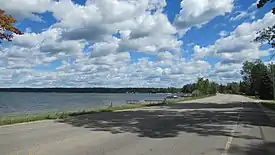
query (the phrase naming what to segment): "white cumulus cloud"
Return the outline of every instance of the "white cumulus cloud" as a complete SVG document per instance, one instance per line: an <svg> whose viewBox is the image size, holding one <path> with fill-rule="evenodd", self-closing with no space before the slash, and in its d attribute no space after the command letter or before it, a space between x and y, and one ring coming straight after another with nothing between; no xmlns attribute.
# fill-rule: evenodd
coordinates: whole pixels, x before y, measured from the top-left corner
<svg viewBox="0 0 275 155"><path fill-rule="evenodd" d="M213 19L217 16L223 15L232 11L234 4L234 0L219 0L221 1L213 0L182 0L181 4L181 8L182 8L180 12L177 16L174 22L174 25L184 33L185 32L190 28L195 26L198 27L202 26L202 25L207 23Z"/></svg>
<svg viewBox="0 0 275 155"><path fill-rule="evenodd" d="M41 17L34 13L43 13L50 9L52 5L54 0L1 0L0 3L1 9L5 10L6 12L14 17L19 20L26 18L39 21L42 21Z"/></svg>
<svg viewBox="0 0 275 155"><path fill-rule="evenodd" d="M219 57L223 59L227 59L234 60L241 62L245 60L251 60L260 58L261 56L265 56L269 55L269 51L261 51L260 48L261 45L259 43L253 42L253 39L256 38L257 34L256 33L264 28L268 27L270 25L274 25L275 23L275 16L270 12L269 12L261 19L259 19L250 23L246 22L243 23L238 26L235 30L231 32L229 36L220 38L212 45L207 46L205 47L201 47L197 45L193 48L194 52L194 57L200 59L206 56L214 56Z"/></svg>

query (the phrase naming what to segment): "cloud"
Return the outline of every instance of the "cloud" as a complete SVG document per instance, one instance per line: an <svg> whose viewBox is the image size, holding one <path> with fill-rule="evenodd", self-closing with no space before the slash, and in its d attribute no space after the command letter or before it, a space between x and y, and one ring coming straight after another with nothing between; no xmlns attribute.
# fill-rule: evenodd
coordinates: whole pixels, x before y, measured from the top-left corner
<svg viewBox="0 0 275 155"><path fill-rule="evenodd" d="M180 46L182 45L182 41L176 40L178 39L174 36L162 35L164 36L151 36L134 39L128 39L122 40L119 42L119 46L118 51L131 51L150 52L154 52L172 50L179 50Z"/></svg>
<svg viewBox="0 0 275 155"><path fill-rule="evenodd" d="M262 19L249 23L240 24L233 32L222 31L218 34L222 37L211 45L205 46L191 44L186 46L193 47L194 54L191 58L182 56L183 41L178 36L193 27L199 27L208 23L216 17L224 15L231 12L234 4L233 0L216 1L212 0L185 0L181 2L181 10L172 24L165 10L168 0L87 0L85 4L80 5L68 0L53 1L49 0L41 0L41 5L38 0L24 1L11 0L6 2L0 2L0 6L4 6L6 10L20 19L43 20L38 13L49 12L56 19L49 28L37 32L36 28L30 27L30 30L26 30L24 35L15 36L13 42L0 49L0 87L117 87L178 87L186 83L195 82L198 76L208 77L221 82L235 80L240 78L239 71L242 61L256 58L270 54L269 50L259 50L260 45L250 42L251 38L255 37L255 32L270 24L274 24L274 17L268 14ZM222 60L215 65L203 59L207 56L217 57ZM139 51L151 56L136 58L135 55L143 55ZM22 8L14 4L22 4Z"/></svg>
<svg viewBox="0 0 275 155"><path fill-rule="evenodd" d="M150 61L143 58L139 60L135 63L131 62L131 57L128 51L145 52L150 52L158 55L161 60L166 60L165 64L167 65L169 60L170 66L176 62L174 51L179 51L182 43L176 36L177 30L170 22L165 14L163 14L163 8L167 5L165 0L112 1L106 0L97 0L87 1L85 5L78 5L68 0L62 0L58 2L49 2L49 6L46 10L53 13L53 17L58 21L38 34L27 30L24 35L15 36L12 45L6 47L0 54L0 62L4 67L12 76L4 78L9 81L10 87L17 86L29 86L34 87L45 86L49 87L54 86L70 87L93 86L158 86L161 80L165 80L169 81L169 68L161 68L156 61ZM54 61L61 62L61 65L48 71L34 69L35 67L49 65ZM164 86L169 86L172 82L167 82ZM22 16L22 18L30 18L31 16ZM82 52L86 46L85 53ZM37 11L30 11L34 13Z"/></svg>
<svg viewBox="0 0 275 155"><path fill-rule="evenodd" d="M48 32L42 32L41 34L33 33L24 33L24 35L15 35L13 39L13 44L19 46L29 48L37 46L45 39L43 38L50 37L50 34L47 34L50 32L46 31Z"/></svg>
<svg viewBox="0 0 275 155"><path fill-rule="evenodd" d="M59 28L63 30L61 33L61 39L68 40L79 40L83 39L90 42L95 42L96 47L93 55L97 55L96 53L100 53L98 46L105 46L110 45L109 41L113 34L119 34L117 45L114 45L118 52L122 52L136 50L142 52L153 52L169 50L178 50L182 43L177 39L175 35L177 32L176 28L170 23L166 15L161 12L166 5L166 0L149 0L127 1L122 1L96 0L94 1L87 1L85 6L76 5L70 1L61 1L55 4L51 9L55 18L61 21L53 25L54 28ZM105 50L101 52L106 54L109 53ZM72 10L69 12L66 10Z"/></svg>
<svg viewBox="0 0 275 155"><path fill-rule="evenodd" d="M49 29L40 33L26 33L23 35L15 35L14 39L12 44L5 47L0 51L0 59L5 60L3 64L5 68L13 69L17 69L32 68L38 65L45 65L59 59L63 59L69 57L80 57L84 56L83 49L86 44L84 41L74 41L60 40L60 29Z"/></svg>
<svg viewBox="0 0 275 155"><path fill-rule="evenodd" d="M14 17L18 20L21 20L26 18L38 21L42 21L41 17L35 13L43 13L47 11L52 6L53 2L53 0L2 0L0 3L1 9L5 10L6 12Z"/></svg>
<svg viewBox="0 0 275 155"><path fill-rule="evenodd" d="M152 65L153 63L147 60L142 59L135 63L129 64L130 57L129 53L119 53L115 54L112 54L107 57L106 56L89 59L88 61L78 60L72 65L72 64L61 70L70 75L68 77L76 77L69 74L74 73L72 74L77 75L79 80L89 84L95 86L95 85L113 86L117 87L120 86L139 86L150 85L150 83L145 79L153 75L157 76L157 72ZM82 64L85 62L89 62L89 65ZM148 81L153 80L149 78ZM71 69L74 68L74 70Z"/></svg>
<svg viewBox="0 0 275 155"><path fill-rule="evenodd" d="M56 28L60 28L64 30L61 33L62 39L71 40L79 40L84 39L90 41L99 41L104 39L107 35L111 35L114 31L114 29L108 23L104 22L103 18L99 9L96 5L92 4L91 4L87 6L82 6L74 4L72 1L68 1L62 0L64 1L56 2L53 6L51 10L53 12L53 16L58 20L61 22L59 22L54 24L53 27ZM67 11L70 10L69 12Z"/></svg>
<svg viewBox="0 0 275 155"><path fill-rule="evenodd" d="M130 62L131 58L129 53L125 52L126 53L114 53L107 56L101 56L92 58L86 57L78 58L72 63L67 62L69 61L64 61L62 66L58 67L58 77L56 80L60 82L64 80L61 85L73 86L72 85L79 87L77 84L86 84L86 86L90 86L129 87L150 87L154 86L159 87L177 86L182 83L191 81L195 79L197 75L206 74L210 66L209 62L202 61L194 61L190 62L183 60L174 59L173 58L171 53L167 52L163 52L162 54L159 54L162 60L152 61L148 59L144 58L140 58L135 62ZM173 60L169 62L173 64L165 66L164 68L160 62L163 60L168 60L173 59ZM70 83L66 82L70 81Z"/></svg>
<svg viewBox="0 0 275 155"><path fill-rule="evenodd" d="M213 45L210 45L205 47L201 47L197 45L193 48L194 52L194 57L198 59L200 59L206 56L214 56L218 57L222 59L234 60L240 62L246 60L251 60L259 58L262 56L266 56L269 55L269 51L261 51L260 48L261 45L258 43L252 42L253 40L257 35L256 33L264 28L275 24L275 16L270 12L269 12L261 19L259 19L250 23L246 22L243 23L238 26L235 30L231 32L229 36L218 39Z"/></svg>
<svg viewBox="0 0 275 155"><path fill-rule="evenodd" d="M243 66L240 64L232 63L228 63L228 61L226 62L222 61L224 62L220 62L216 63L213 69L213 72L218 73L230 72L233 71L233 72L236 71L240 71L240 68Z"/></svg>
<svg viewBox="0 0 275 155"><path fill-rule="evenodd" d="M230 19L230 21L235 21L242 20L246 18L249 18L253 20L256 18L255 16L258 10L257 7L257 3L258 5L259 0L257 0L249 6L245 11L237 11L232 14L236 16L232 16Z"/></svg>
<svg viewBox="0 0 275 155"><path fill-rule="evenodd" d="M220 37L224 37L228 35L228 32L224 31L220 31L219 34Z"/></svg>
<svg viewBox="0 0 275 155"><path fill-rule="evenodd" d="M186 32L189 28L194 27L199 27L207 23L216 17L216 16L225 15L225 13L228 13L232 11L234 3L234 0L224 0L220 1L212 0L183 0L181 3L181 8L182 8L180 12L177 16L174 22L174 25L183 32Z"/></svg>
<svg viewBox="0 0 275 155"><path fill-rule="evenodd" d="M155 35L160 33L167 34L175 34L176 32L175 28L171 25L166 16L159 11L155 10L160 10L167 5L164 0L153 0L123 1L116 0L112 1L106 0L96 0L92 1L87 1L85 6L74 5L71 1L62 1L54 5L52 9L55 18L61 21L53 26L56 27L67 28L62 34L63 38L71 40L84 39L92 41L102 41L108 36L118 32L118 31L131 30L130 38L138 38L151 35ZM155 13L151 13L152 9L156 11ZM66 10L72 10L69 12Z"/></svg>
<svg viewBox="0 0 275 155"><path fill-rule="evenodd" d="M205 47L200 47L199 45L195 45L193 49L194 51L194 58L198 60L203 58L207 56L213 56L222 60L220 62L216 63L214 67L209 74L208 77L218 82L224 83L239 80L241 80L240 70L242 66L242 63L246 60L254 60L259 58L263 56L269 56L271 49L267 50L260 50L260 44L251 41L256 37L256 32L270 25L275 24L274 16L269 12L261 19L259 19L250 23L246 22L239 25L234 31L230 32L228 36L223 36L219 39L215 41L214 45L209 45Z"/></svg>
<svg viewBox="0 0 275 155"><path fill-rule="evenodd" d="M235 21L243 19L249 17L251 19L255 19L255 17L256 11L251 12L245 11L238 11L236 16L230 18L230 21Z"/></svg>
<svg viewBox="0 0 275 155"><path fill-rule="evenodd" d="M258 4L260 0L256 0L255 2L251 4L251 6L247 9L250 10L257 8L257 4Z"/></svg>
<svg viewBox="0 0 275 155"><path fill-rule="evenodd" d="M241 80L241 77L240 70L242 66L242 64L237 64L233 62L233 63L229 62L219 62L215 64L212 70L207 77L211 78L211 79L216 81L220 83L233 82L240 80Z"/></svg>
<svg viewBox="0 0 275 155"><path fill-rule="evenodd" d="M179 64L172 67L171 73L174 74L192 75L193 74L200 75L198 74L206 73L210 68L211 70L211 66L208 62L200 60L195 60L197 61L188 61L190 62L183 61L179 62Z"/></svg>
<svg viewBox="0 0 275 155"><path fill-rule="evenodd" d="M161 60L172 60L174 58L173 54L167 51L163 52L158 53L158 58Z"/></svg>
<svg viewBox="0 0 275 155"><path fill-rule="evenodd" d="M167 16L161 13L157 13L152 15L148 13L146 14L145 14L136 19L134 26L134 28L130 28L131 32L129 37L131 38L129 39L135 39L149 36L168 35L172 35L177 33L176 29L174 28L168 20Z"/></svg>
<svg viewBox="0 0 275 155"><path fill-rule="evenodd" d="M99 42L94 44L90 47L92 51L91 56L91 57L95 57L106 56L112 53L115 53L116 52L119 45L118 44L119 40L117 38L113 38L112 41L106 42Z"/></svg>

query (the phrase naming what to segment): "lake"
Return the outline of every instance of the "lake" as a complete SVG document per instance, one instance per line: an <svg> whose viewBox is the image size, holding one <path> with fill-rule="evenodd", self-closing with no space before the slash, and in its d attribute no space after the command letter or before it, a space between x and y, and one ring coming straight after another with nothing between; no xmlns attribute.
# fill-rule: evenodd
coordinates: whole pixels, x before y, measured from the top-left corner
<svg viewBox="0 0 275 155"><path fill-rule="evenodd" d="M111 101L115 107L115 105L120 105L125 104L127 100L161 100L165 98L168 94L147 94L143 93L129 94L123 94L91 93L46 93L24 92L0 92L0 116L7 115L19 114L28 113L51 112L56 111L64 111L69 110L86 108L104 106L110 105Z"/></svg>

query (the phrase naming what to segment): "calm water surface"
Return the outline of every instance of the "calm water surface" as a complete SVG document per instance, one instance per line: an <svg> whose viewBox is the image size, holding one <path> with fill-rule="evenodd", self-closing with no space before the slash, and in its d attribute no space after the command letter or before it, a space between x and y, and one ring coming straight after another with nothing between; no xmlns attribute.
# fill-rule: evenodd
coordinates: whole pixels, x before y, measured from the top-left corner
<svg viewBox="0 0 275 155"><path fill-rule="evenodd" d="M127 100L155 100L164 99L168 94L143 94L139 93L135 94L112 94L90 93L40 93L18 92L0 92L0 116L7 115L29 113L48 112L53 111L57 111L77 109L88 108L93 107L104 106L109 105L112 101L113 105L118 105L125 104Z"/></svg>

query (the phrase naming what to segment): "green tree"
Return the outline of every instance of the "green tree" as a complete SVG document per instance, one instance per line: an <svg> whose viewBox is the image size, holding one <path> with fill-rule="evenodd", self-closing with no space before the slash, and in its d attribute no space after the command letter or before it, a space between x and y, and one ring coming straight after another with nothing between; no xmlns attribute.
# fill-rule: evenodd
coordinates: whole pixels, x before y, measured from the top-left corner
<svg viewBox="0 0 275 155"><path fill-rule="evenodd" d="M243 92L245 90L247 95L256 95L263 99L271 99L273 98L272 87L271 66L266 66L261 60L257 60L253 62L245 62L243 65L242 73L243 77L243 80L241 88Z"/></svg>
<svg viewBox="0 0 275 155"><path fill-rule="evenodd" d="M210 82L208 91L210 91L207 93L212 95L217 93L217 84L214 82Z"/></svg>
<svg viewBox="0 0 275 155"><path fill-rule="evenodd" d="M240 88L239 83L235 82L231 82L233 83L228 83L226 89L227 87L227 92L234 94L239 94L240 90Z"/></svg>
<svg viewBox="0 0 275 155"><path fill-rule="evenodd" d="M192 96L196 96L197 97L202 95L202 93L198 90L197 89L192 92Z"/></svg>
<svg viewBox="0 0 275 155"><path fill-rule="evenodd" d="M261 8L268 4L268 2L271 3L275 1L273 0L259 0L258 4L257 5L258 8ZM273 14L275 14L275 7L273 7L272 10Z"/></svg>
<svg viewBox="0 0 275 155"><path fill-rule="evenodd" d="M273 47L275 47L275 25L270 25L270 26L266 28L261 31L258 32L258 36L254 39L254 41L264 43L264 44L266 43L272 46ZM257 5L258 8L261 8L268 4L272 5L271 4L275 1L273 0L260 0ZM273 14L275 14L275 7L273 7L272 10Z"/></svg>
<svg viewBox="0 0 275 155"><path fill-rule="evenodd" d="M203 95L207 94L206 91L205 86L206 88L206 81L202 78L198 78L198 80L196 86L196 90L197 90Z"/></svg>
<svg viewBox="0 0 275 155"><path fill-rule="evenodd" d="M221 93L227 93L226 90L225 86L221 84L218 86L218 91Z"/></svg>
<svg viewBox="0 0 275 155"><path fill-rule="evenodd" d="M254 63L254 65L251 71L252 85L252 90L254 95L257 95L261 92L259 91L264 91L260 89L262 89L262 81L264 77L267 72L267 66L260 60L256 60Z"/></svg>
<svg viewBox="0 0 275 155"><path fill-rule="evenodd" d="M210 83L208 79L207 79L205 80L204 81L204 88L203 93L207 95L208 95L210 90L209 91L210 87Z"/></svg>
<svg viewBox="0 0 275 155"><path fill-rule="evenodd" d="M267 71L267 70L264 72L263 73L261 81L260 89L259 93L259 97L262 99L273 99L273 91L272 82L268 74L270 74Z"/></svg>
<svg viewBox="0 0 275 155"><path fill-rule="evenodd" d="M216 94L217 90L217 84L213 82L211 82L207 79L202 78L198 78L198 80L196 84L196 93L197 95L199 91L200 96L201 95Z"/></svg>
<svg viewBox="0 0 275 155"><path fill-rule="evenodd" d="M196 84L194 83L190 84L188 84L184 85L181 91L181 92L186 93L192 93L196 88Z"/></svg>
<svg viewBox="0 0 275 155"><path fill-rule="evenodd" d="M204 87L203 89L204 86L204 81L203 83L204 79L202 78L198 78L196 85L196 90L200 91L200 93L204 93L203 92Z"/></svg>
<svg viewBox="0 0 275 155"><path fill-rule="evenodd" d="M217 88L218 86L219 85L214 82L210 82L209 79L199 78L198 79L196 83L188 84L183 86L182 91L184 93L192 93L193 96L199 96L212 94L216 94L218 89Z"/></svg>
<svg viewBox="0 0 275 155"><path fill-rule="evenodd" d="M243 64L242 71L241 69L241 74L243 78L244 85L246 86L245 90L245 94L250 95L254 95L253 91L252 90L253 86L253 82L251 74L252 72L253 66L254 68L254 64L253 62L245 61Z"/></svg>
<svg viewBox="0 0 275 155"><path fill-rule="evenodd" d="M240 80L239 85L240 90L239 90L241 94L245 94L247 91L247 84L246 86L245 82L241 81Z"/></svg>

